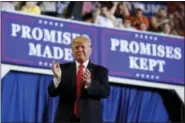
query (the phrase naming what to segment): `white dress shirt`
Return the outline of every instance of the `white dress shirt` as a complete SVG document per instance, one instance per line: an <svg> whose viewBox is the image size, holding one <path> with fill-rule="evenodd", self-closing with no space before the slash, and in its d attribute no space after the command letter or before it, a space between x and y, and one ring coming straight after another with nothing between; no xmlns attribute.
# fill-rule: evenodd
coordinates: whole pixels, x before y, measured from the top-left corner
<svg viewBox="0 0 185 123"><path fill-rule="evenodd" d="M87 60L87 61L83 63L83 73L85 71L89 62L89 60ZM79 62L75 61L76 65L76 74L78 72L80 64Z"/></svg>
<svg viewBox="0 0 185 123"><path fill-rule="evenodd" d="M54 83L55 88L57 88L58 87L62 77L62 75L59 80L54 77L53 81ZM84 73L88 65L89 61L88 59L87 61L83 63L83 71ZM76 66L76 75L77 73L78 72L80 63L76 61L75 60ZM85 85L85 89L86 88L89 86ZM61 71L62 73L62 70Z"/></svg>

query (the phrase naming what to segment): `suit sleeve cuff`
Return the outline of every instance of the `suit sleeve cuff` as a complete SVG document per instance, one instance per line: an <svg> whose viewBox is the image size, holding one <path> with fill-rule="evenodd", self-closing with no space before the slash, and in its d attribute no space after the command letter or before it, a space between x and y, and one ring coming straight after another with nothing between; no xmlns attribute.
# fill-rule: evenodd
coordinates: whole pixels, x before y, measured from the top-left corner
<svg viewBox="0 0 185 123"><path fill-rule="evenodd" d="M91 85L91 83L87 83L89 84L85 84L85 89L89 88Z"/></svg>
<svg viewBox="0 0 185 123"><path fill-rule="evenodd" d="M54 86L56 89L59 85L61 80L61 77L58 78L58 80L55 76L53 79Z"/></svg>

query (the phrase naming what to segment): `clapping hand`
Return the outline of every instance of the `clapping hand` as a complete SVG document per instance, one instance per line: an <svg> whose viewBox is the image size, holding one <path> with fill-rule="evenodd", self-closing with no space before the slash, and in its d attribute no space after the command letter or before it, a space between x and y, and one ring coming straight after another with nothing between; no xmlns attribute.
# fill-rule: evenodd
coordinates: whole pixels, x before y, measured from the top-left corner
<svg viewBox="0 0 185 123"><path fill-rule="evenodd" d="M56 79L60 79L62 70L61 71L60 64L53 61L52 64L52 71Z"/></svg>
<svg viewBox="0 0 185 123"><path fill-rule="evenodd" d="M83 80L86 85L90 85L91 81L91 73L89 69L86 69L83 75Z"/></svg>

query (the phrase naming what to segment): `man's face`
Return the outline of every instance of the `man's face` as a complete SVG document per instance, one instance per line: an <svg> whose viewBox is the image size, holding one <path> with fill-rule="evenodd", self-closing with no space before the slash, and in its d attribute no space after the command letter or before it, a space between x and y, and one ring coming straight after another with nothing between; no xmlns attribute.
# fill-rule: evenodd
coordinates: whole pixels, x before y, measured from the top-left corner
<svg viewBox="0 0 185 123"><path fill-rule="evenodd" d="M147 25L146 27L145 23L141 23L140 25L140 29L143 31L146 31L147 29Z"/></svg>
<svg viewBox="0 0 185 123"><path fill-rule="evenodd" d="M162 17L166 17L167 15L166 11L162 9L160 10L159 11L159 16Z"/></svg>
<svg viewBox="0 0 185 123"><path fill-rule="evenodd" d="M165 24L164 27L164 32L168 34L170 33L171 29L170 25L169 24Z"/></svg>
<svg viewBox="0 0 185 123"><path fill-rule="evenodd" d="M136 17L142 17L143 15L141 10L137 10L136 13Z"/></svg>
<svg viewBox="0 0 185 123"><path fill-rule="evenodd" d="M131 21L129 20L125 20L124 22L124 26L127 28L131 27Z"/></svg>
<svg viewBox="0 0 185 123"><path fill-rule="evenodd" d="M78 62L82 63L89 59L92 49L90 45L90 41L86 40L88 39L81 38L76 39L73 43L72 48L73 54L75 58Z"/></svg>
<svg viewBox="0 0 185 123"><path fill-rule="evenodd" d="M107 11L108 11L107 7L102 7L102 15L106 17L107 17L108 13Z"/></svg>
<svg viewBox="0 0 185 123"><path fill-rule="evenodd" d="M119 11L123 11L124 9L124 8L123 4L118 4L118 7Z"/></svg>

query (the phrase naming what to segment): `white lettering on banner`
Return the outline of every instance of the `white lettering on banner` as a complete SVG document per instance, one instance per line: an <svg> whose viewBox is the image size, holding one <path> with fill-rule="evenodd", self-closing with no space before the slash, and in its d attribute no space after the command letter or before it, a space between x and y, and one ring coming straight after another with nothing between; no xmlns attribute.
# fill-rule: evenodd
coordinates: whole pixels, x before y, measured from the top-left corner
<svg viewBox="0 0 185 123"><path fill-rule="evenodd" d="M66 45L71 45L72 41L75 37L79 36L82 34L68 32L57 30L52 30L44 28L36 27L31 27L26 25L22 25L14 23L12 23L11 26L12 30L11 35L13 37L20 37L26 39L32 40L37 42L37 41L55 44L59 45L59 47L55 46L51 46L47 44L48 45L43 44L33 43L28 43L29 50L28 54L29 56L33 56L45 58L54 59L58 60L63 59L67 61L73 61L72 50L71 48L61 48L61 44ZM90 39L88 35L84 34L81 35L88 37Z"/></svg>
<svg viewBox="0 0 185 123"><path fill-rule="evenodd" d="M158 45L157 48L157 52L158 50L157 55L159 57L165 58L163 57L165 57L165 46L161 45Z"/></svg>
<svg viewBox="0 0 185 123"><path fill-rule="evenodd" d="M140 49L140 54L144 54L151 55L151 45L149 43L145 44L142 42L140 44L141 49L140 47L141 51Z"/></svg>
<svg viewBox="0 0 185 123"><path fill-rule="evenodd" d="M64 55L62 49L59 47L53 47L54 51L54 58L57 59L61 59L63 56Z"/></svg>
<svg viewBox="0 0 185 123"><path fill-rule="evenodd" d="M25 38L32 39L31 35L30 34L31 29L27 26L22 25L22 33L21 38Z"/></svg>
<svg viewBox="0 0 185 123"><path fill-rule="evenodd" d="M176 59L181 59L182 55L181 52L181 48L175 48L174 51L175 52L174 57Z"/></svg>
<svg viewBox="0 0 185 123"><path fill-rule="evenodd" d="M43 32L45 35L43 39L43 41L45 41L45 42L49 42L50 40L51 42L55 42L56 40L55 40L55 34L56 34L56 31L54 30L49 31L49 30L46 29L43 29ZM59 36L61 36L62 33L60 34L60 33L58 33L59 34ZM60 42L61 44L62 42ZM60 37L59 37L60 38ZM61 41L61 40L60 41ZM58 42L59 43L59 42Z"/></svg>
<svg viewBox="0 0 185 123"><path fill-rule="evenodd" d="M154 68L158 67L158 72L164 72L164 65L166 64L164 60L158 60L139 57L129 56L129 60L130 62L129 66L131 69L146 70L150 71L154 71Z"/></svg>
<svg viewBox="0 0 185 123"><path fill-rule="evenodd" d="M176 60L180 60L182 57L182 52L180 47L165 46L160 44L145 43L140 41L139 42L135 41L129 41L121 39L111 38L110 41L111 43L110 50L114 52L118 51L121 53L127 53L136 54L144 56L151 56L155 58L157 57L162 58L172 59ZM129 67L132 69L144 70L148 71L152 71L156 70L159 72L164 72L164 67L166 64L165 60L161 60L150 58L137 57L133 56L129 56L129 62L130 60Z"/></svg>
<svg viewBox="0 0 185 123"><path fill-rule="evenodd" d="M172 59L173 59L173 47L171 46L166 46L166 57Z"/></svg>
<svg viewBox="0 0 185 123"><path fill-rule="evenodd" d="M72 49L68 48L63 48L63 49L60 47L49 47L48 45L44 46L40 44L28 43L29 49L29 56L43 57L43 58L58 59L56 60L61 59L63 59L67 61L73 61L72 53Z"/></svg>
<svg viewBox="0 0 185 123"><path fill-rule="evenodd" d="M29 55L32 56L36 56L41 57L41 44L37 44L36 46L32 43L28 43L29 47Z"/></svg>
<svg viewBox="0 0 185 123"><path fill-rule="evenodd" d="M51 51L49 46L47 45L46 45L43 51L42 57L47 58L53 58L51 54Z"/></svg>
<svg viewBox="0 0 185 123"><path fill-rule="evenodd" d="M125 52L128 53L137 54L149 56L154 56L162 58L174 59L179 60L182 58L181 48L179 47L166 46L159 44L154 44L141 42L133 41L121 40L113 38L110 39L111 43L111 47L110 50L113 51Z"/></svg>
<svg viewBox="0 0 185 123"><path fill-rule="evenodd" d="M19 25L15 24L11 24L12 28L12 31L11 36L16 37L17 37L17 31L18 33L21 29Z"/></svg>
<svg viewBox="0 0 185 123"><path fill-rule="evenodd" d="M12 30L11 35L12 37L16 37L20 36L22 38L28 39L32 39L36 41L40 41L53 43L60 44L70 45L71 44L73 39L77 36L78 36L82 35L78 33L64 32L56 30L43 29L39 27L30 27L26 25L21 25L13 23L11 24ZM89 36L85 34L81 34L83 35L89 38Z"/></svg>
<svg viewBox="0 0 185 123"><path fill-rule="evenodd" d="M119 46L119 42L120 43L118 39L116 39L112 38L111 41L111 49L112 51L116 51L116 47Z"/></svg>
<svg viewBox="0 0 185 123"><path fill-rule="evenodd" d="M121 52L125 52L128 53L129 51L128 46L128 42L125 40L121 40L120 45L121 45L120 50ZM119 40L118 41L119 43Z"/></svg>
<svg viewBox="0 0 185 123"><path fill-rule="evenodd" d="M137 42L135 41L131 41L133 42L130 42L129 48L131 52L131 53L136 54L139 52L139 46Z"/></svg>
<svg viewBox="0 0 185 123"><path fill-rule="evenodd" d="M68 48L64 48L64 52L65 54L64 59L68 61L72 61L73 59L72 54L72 50Z"/></svg>
<svg viewBox="0 0 185 123"><path fill-rule="evenodd" d="M157 47L156 49L157 45L156 44L152 44L152 48L150 49L152 49L151 53L152 51L152 56L157 56L157 49L156 51Z"/></svg>
<svg viewBox="0 0 185 123"><path fill-rule="evenodd" d="M143 12L144 13L148 14L149 13L154 14L152 13L157 13L157 11L161 8L165 8L163 9L167 10L167 6L166 5L156 4L148 3L134 2L124 2L126 6L127 6L130 11L135 11L136 8L141 8Z"/></svg>
<svg viewBox="0 0 185 123"><path fill-rule="evenodd" d="M42 30L40 28L37 27L33 28L32 34L33 38L33 39L38 40L38 41L42 39L43 35Z"/></svg>

